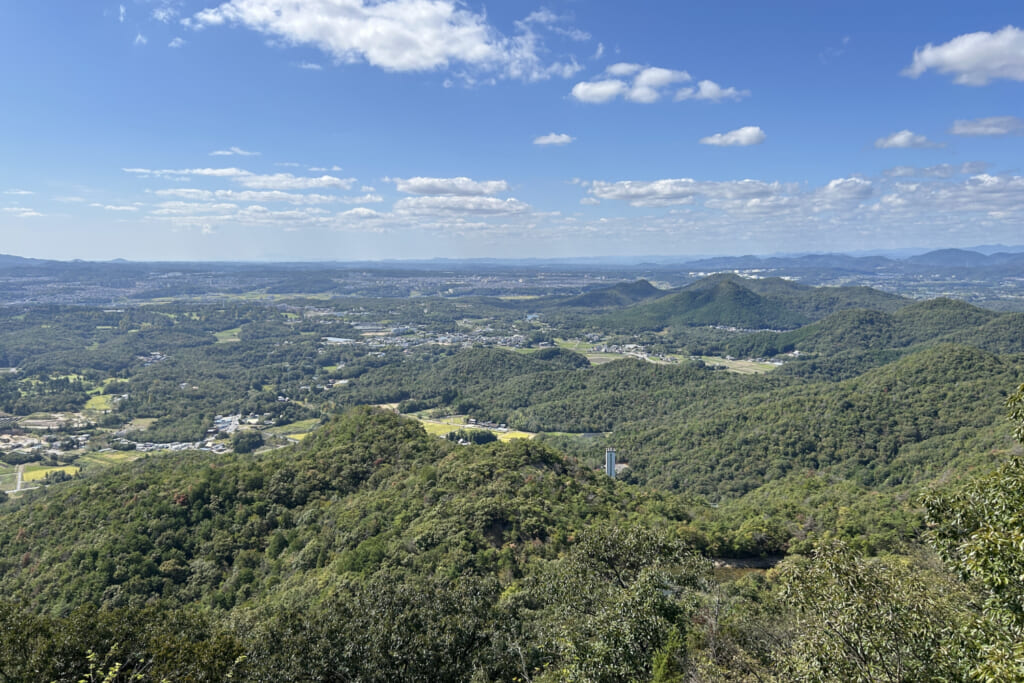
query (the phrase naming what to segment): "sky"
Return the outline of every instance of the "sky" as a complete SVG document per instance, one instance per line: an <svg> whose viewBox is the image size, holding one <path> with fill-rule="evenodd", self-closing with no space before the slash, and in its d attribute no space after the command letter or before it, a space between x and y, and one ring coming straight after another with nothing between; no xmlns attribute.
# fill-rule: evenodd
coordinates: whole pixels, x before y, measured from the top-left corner
<svg viewBox="0 0 1024 683"><path fill-rule="evenodd" d="M341 260L770 254L1024 244L1024 8L1018 0L860 2L643 0L631 3L591 0L477 2L473 0L50 0L0 5L0 253L39 258L102 260Z"/></svg>

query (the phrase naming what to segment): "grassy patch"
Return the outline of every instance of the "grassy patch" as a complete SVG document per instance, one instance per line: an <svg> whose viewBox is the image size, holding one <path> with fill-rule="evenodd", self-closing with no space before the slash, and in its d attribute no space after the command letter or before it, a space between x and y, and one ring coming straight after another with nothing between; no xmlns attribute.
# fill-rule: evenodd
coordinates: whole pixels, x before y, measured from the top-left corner
<svg viewBox="0 0 1024 683"><path fill-rule="evenodd" d="M277 427L273 427L263 430L268 434L284 437L300 441L307 436L319 425L320 421L316 418L312 418Z"/></svg>
<svg viewBox="0 0 1024 683"><path fill-rule="evenodd" d="M237 327L213 333L219 343L227 343L240 341L239 334L242 327Z"/></svg>
<svg viewBox="0 0 1024 683"><path fill-rule="evenodd" d="M577 340L568 340L555 338L555 342L558 347L584 354L591 352L594 347L593 343Z"/></svg>
<svg viewBox="0 0 1024 683"><path fill-rule="evenodd" d="M125 426L125 431L142 431L147 429L157 422L157 418L136 418Z"/></svg>
<svg viewBox="0 0 1024 683"><path fill-rule="evenodd" d="M85 463L92 463L104 466L114 465L133 461L143 456L135 451L110 451L101 453L97 452L90 453L80 456L78 460Z"/></svg>
<svg viewBox="0 0 1024 683"><path fill-rule="evenodd" d="M62 471L70 475L76 474L81 469L77 466L71 465L53 467L26 465L24 472L24 481L29 482L38 481L44 479L49 472Z"/></svg>
<svg viewBox="0 0 1024 683"><path fill-rule="evenodd" d="M429 419L414 415L428 434L442 437L453 431L461 429L485 429L481 427L466 426L466 416L453 416L446 418L442 421ZM492 429L490 431L496 435L500 441L509 441L513 439L532 439L536 434L515 430L504 431Z"/></svg>
<svg viewBox="0 0 1024 683"><path fill-rule="evenodd" d="M720 357L702 356L701 358L707 365L716 365L725 366L729 371L741 374L755 374L767 372L773 370L776 366L770 363L760 363L748 360L732 360Z"/></svg>
<svg viewBox="0 0 1024 683"><path fill-rule="evenodd" d="M113 406L113 395L101 395L93 395L86 403L84 407L86 410L105 411L112 410Z"/></svg>

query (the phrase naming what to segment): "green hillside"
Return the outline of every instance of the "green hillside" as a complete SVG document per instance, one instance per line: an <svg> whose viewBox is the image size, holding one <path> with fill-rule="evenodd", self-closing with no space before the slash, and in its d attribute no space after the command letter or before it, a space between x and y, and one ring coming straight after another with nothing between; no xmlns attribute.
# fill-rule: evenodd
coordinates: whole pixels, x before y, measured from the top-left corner
<svg viewBox="0 0 1024 683"><path fill-rule="evenodd" d="M777 278L749 279L729 274L707 277L677 292L654 301L604 316L600 322L612 329L645 330L658 330L670 327L702 325L718 325L749 329L792 329L813 322L839 310L850 308L871 308L888 311L895 310L910 302L901 297L862 287L814 288Z"/></svg>
<svg viewBox="0 0 1024 683"><path fill-rule="evenodd" d="M667 293L655 287L646 280L641 279L634 282L621 283L608 287L592 290L583 294L560 301L558 305L562 307L597 308L613 308L624 307L638 302L663 296Z"/></svg>

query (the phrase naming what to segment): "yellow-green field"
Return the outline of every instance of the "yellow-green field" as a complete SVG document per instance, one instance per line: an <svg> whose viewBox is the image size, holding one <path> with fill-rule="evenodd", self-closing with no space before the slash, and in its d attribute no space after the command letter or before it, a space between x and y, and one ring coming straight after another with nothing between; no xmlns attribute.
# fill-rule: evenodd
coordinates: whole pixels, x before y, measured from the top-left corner
<svg viewBox="0 0 1024 683"><path fill-rule="evenodd" d="M701 358L707 365L718 365L725 366L729 371L741 374L755 374L767 372L773 370L776 366L770 363L760 363L748 360L732 360L720 357L702 356Z"/></svg>
<svg viewBox="0 0 1024 683"><path fill-rule="evenodd" d="M465 423L467 417L463 415L447 417L442 420L434 420L414 415L410 415L419 421L428 434L442 437L453 431L460 429L485 429L481 427L467 427ZM532 439L536 434L517 430L503 431L492 429L490 431L496 435L500 441L509 441L513 439Z"/></svg>
<svg viewBox="0 0 1024 683"><path fill-rule="evenodd" d="M143 455L135 451L109 451L104 453L96 452L90 453L80 456L79 461L86 463L94 463L103 466L114 465L132 461L140 458Z"/></svg>
<svg viewBox="0 0 1024 683"><path fill-rule="evenodd" d="M0 465L0 491L4 491L13 490L16 485L16 471L13 466L9 467L5 465Z"/></svg>
<svg viewBox="0 0 1024 683"><path fill-rule="evenodd" d="M42 480L49 472L62 471L70 475L76 474L80 468L76 466L72 465L52 467L27 465L25 468L23 477L25 482L29 482Z"/></svg>
<svg viewBox="0 0 1024 683"><path fill-rule="evenodd" d="M265 430L266 433L301 441L319 425L319 419L313 418L277 427L272 427Z"/></svg>
<svg viewBox="0 0 1024 683"><path fill-rule="evenodd" d="M240 341L239 335L241 327L234 328L214 333L218 343L223 343L236 342Z"/></svg>
<svg viewBox="0 0 1024 683"><path fill-rule="evenodd" d="M111 395L96 395L91 397L84 406L86 410L105 411L112 410L113 406L112 402L113 396Z"/></svg>

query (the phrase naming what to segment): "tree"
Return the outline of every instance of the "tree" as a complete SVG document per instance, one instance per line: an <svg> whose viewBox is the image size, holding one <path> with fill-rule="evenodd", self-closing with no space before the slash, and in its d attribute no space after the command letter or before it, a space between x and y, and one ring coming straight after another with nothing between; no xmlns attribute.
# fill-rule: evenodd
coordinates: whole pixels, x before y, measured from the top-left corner
<svg viewBox="0 0 1024 683"><path fill-rule="evenodd" d="M710 563L664 532L639 526L610 524L586 529L579 542L520 598L534 610L538 635L534 644L541 647L546 680L573 681L617 681L649 679L656 668L665 681L674 673L685 668L685 650L679 647L697 603L697 593L710 585Z"/></svg>
<svg viewBox="0 0 1024 683"><path fill-rule="evenodd" d="M971 644L981 654L981 662L972 674L985 680L1024 680L1024 457L1016 455L991 474L971 481L951 493L933 493L924 498L929 541L966 582L981 593L982 604L970 631ZM1005 401L1015 438L1024 444L1024 383Z"/></svg>
<svg viewBox="0 0 1024 683"><path fill-rule="evenodd" d="M963 678L962 663L966 655L960 627L965 618L966 595L952 577L937 569L902 558L861 558L842 542L827 542L818 546L811 557L794 559L780 566L780 600L793 606L798 619L793 641L777 655L779 671L789 680L825 681L904 682L927 680L958 680Z"/></svg>
<svg viewBox="0 0 1024 683"><path fill-rule="evenodd" d="M240 453L249 453L264 445L264 440L261 432L256 430L245 430L236 432L232 438L232 446L235 452Z"/></svg>

